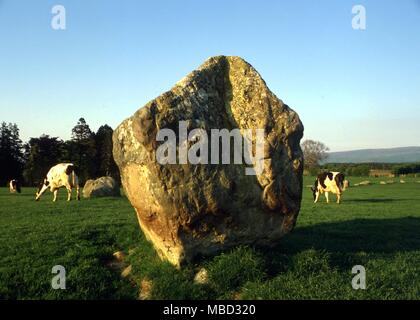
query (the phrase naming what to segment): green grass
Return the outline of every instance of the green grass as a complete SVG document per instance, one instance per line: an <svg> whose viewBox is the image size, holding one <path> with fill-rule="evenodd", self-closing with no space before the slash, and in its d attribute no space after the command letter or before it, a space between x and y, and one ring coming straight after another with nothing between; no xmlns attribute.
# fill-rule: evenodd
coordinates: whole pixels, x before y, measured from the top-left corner
<svg viewBox="0 0 420 320"><path fill-rule="evenodd" d="M64 192L60 193L58 203L51 203L52 195L47 193L38 203L33 200L34 190L25 188L20 195L10 194L6 188L0 188L0 298L8 299L138 299L142 280L147 279L153 283L150 295L152 299L383 299L420 299L420 183L416 183L420 178L406 178L406 184L379 185L380 179L351 178L352 185L365 179L374 182L372 186L354 187L345 192L342 205L326 204L324 198L315 206L308 186L314 178L305 178L302 207L296 229L279 242L275 248L268 249L243 246L187 266L181 271L158 259L153 249L140 232L134 212L126 198L108 198L66 202ZM132 276L130 280L121 277L120 272L106 266L118 249L127 253L127 262L132 265ZM66 290L51 289L52 269L53 265L63 265L66 269ZM366 269L366 290L353 290L351 284L353 276L351 270L354 265L363 265ZM193 283L194 275L202 266L208 270L209 283L202 285Z"/></svg>

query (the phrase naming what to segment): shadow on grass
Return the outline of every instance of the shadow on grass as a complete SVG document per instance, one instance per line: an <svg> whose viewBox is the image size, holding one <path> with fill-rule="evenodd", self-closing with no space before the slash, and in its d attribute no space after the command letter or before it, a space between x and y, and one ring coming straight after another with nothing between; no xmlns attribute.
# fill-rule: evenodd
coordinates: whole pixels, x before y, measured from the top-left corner
<svg viewBox="0 0 420 320"><path fill-rule="evenodd" d="M358 251L394 253L393 252L420 250L420 218L412 217L405 217L394 219L358 219L333 223L324 223L300 228L298 227L289 235L284 240L293 251L299 251L310 248L319 249L335 252L342 252L346 253ZM282 242L281 246L285 246Z"/></svg>
<svg viewBox="0 0 420 320"><path fill-rule="evenodd" d="M383 198L373 198L371 199L349 199L345 201L350 202L354 202L373 203L385 203L392 202L401 201L416 200L414 199L401 199Z"/></svg>
<svg viewBox="0 0 420 320"><path fill-rule="evenodd" d="M420 250L420 218L408 217L395 219L360 219L302 227L297 227L294 232L283 238L275 248L265 248L250 246L241 246L230 249L214 257L202 258L179 271L168 263L163 263L157 258L153 249L144 239L136 252L129 257L134 273L138 279L150 279L153 284L150 299L232 299L238 294L253 298L262 296L271 299L288 297L319 298L331 297L330 289L339 297L350 297L349 293L340 287L347 279L353 266L358 264L367 265L372 259L396 265L401 261L394 257L401 253ZM209 282L205 285L196 285L193 280L196 273L202 266L207 270ZM292 290L289 295L279 295L278 292ZM94 237L95 233L87 233L87 238ZM287 283L292 283L292 288L288 287ZM389 272L388 279L393 276Z"/></svg>
<svg viewBox="0 0 420 320"><path fill-rule="evenodd" d="M385 255L416 251L420 251L420 218L408 217L395 219L358 219L334 223L324 223L300 228L298 227L290 234L285 237L276 247L269 250L265 249L260 249L266 257L266 261L270 261L270 268L272 272L278 272L288 264L284 259L308 250L315 250L329 254L331 264L341 269L347 269L351 266L360 263L361 257L366 256L366 260L370 254Z"/></svg>

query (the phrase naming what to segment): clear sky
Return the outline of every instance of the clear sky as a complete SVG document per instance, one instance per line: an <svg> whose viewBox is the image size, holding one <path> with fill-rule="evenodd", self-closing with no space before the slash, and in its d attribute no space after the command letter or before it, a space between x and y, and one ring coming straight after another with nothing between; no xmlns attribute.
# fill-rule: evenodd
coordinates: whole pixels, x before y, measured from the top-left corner
<svg viewBox="0 0 420 320"><path fill-rule="evenodd" d="M420 0L387 1L313 0L281 1L220 0L204 1L191 0L123 1L65 0L43 1L0 0L0 121L17 122L23 140L45 133L66 139L70 137L71 129L82 115L94 131L105 122L114 128L147 102L173 86L178 80L197 67L207 58L214 55L240 55L256 68L276 95L299 113L305 127L305 137L322 141L333 151L377 147L420 146ZM51 26L52 6L62 4L66 10L66 30L54 30ZM366 30L352 29L352 6L362 4L366 9Z"/></svg>

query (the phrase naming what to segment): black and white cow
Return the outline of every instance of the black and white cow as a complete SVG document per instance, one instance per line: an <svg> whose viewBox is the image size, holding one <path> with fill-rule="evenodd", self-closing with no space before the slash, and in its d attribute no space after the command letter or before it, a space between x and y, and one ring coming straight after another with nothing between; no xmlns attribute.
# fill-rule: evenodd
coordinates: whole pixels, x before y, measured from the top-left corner
<svg viewBox="0 0 420 320"><path fill-rule="evenodd" d="M80 200L79 185L77 176L75 172L75 166L71 163L61 163L52 167L48 172L46 176L43 181L40 185L36 194L36 200L38 201L44 192L49 188L54 194L53 202L57 201L57 194L59 189L63 187L67 188L68 196L67 201L71 201L72 189L76 187L77 196L77 200Z"/></svg>
<svg viewBox="0 0 420 320"><path fill-rule="evenodd" d="M329 203L329 192L336 194L337 198L337 203L339 204L341 200L341 196L344 190L344 186L345 174L338 172L324 172L318 175L315 181L314 185L311 189L313 193L314 203L318 202L321 193L325 193L327 203Z"/></svg>
<svg viewBox="0 0 420 320"><path fill-rule="evenodd" d="M21 186L19 181L15 179L11 179L9 183L9 187L10 193L17 193L15 192L21 193Z"/></svg>

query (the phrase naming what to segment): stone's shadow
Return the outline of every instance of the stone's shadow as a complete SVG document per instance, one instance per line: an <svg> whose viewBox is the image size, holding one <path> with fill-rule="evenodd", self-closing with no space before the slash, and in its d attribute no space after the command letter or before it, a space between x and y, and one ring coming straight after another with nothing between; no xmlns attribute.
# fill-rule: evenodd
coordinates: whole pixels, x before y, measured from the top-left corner
<svg viewBox="0 0 420 320"><path fill-rule="evenodd" d="M401 199L383 198L374 198L372 199L349 199L345 201L350 202L359 202L376 203L381 203L390 202L403 201L412 200L410 199Z"/></svg>
<svg viewBox="0 0 420 320"><path fill-rule="evenodd" d="M420 218L414 217L391 219L358 219L340 222L319 224L297 228L281 240L278 246L270 249L264 248L259 248L268 265L268 273L274 275L287 270L293 266L294 256L309 250L316 250L319 255L325 254L329 255L329 265L342 270L347 270L357 264L365 263L373 257L369 254L380 254L389 255L420 250Z"/></svg>
<svg viewBox="0 0 420 320"><path fill-rule="evenodd" d="M403 217L405 218L387 219L358 219L346 221L330 223L323 223L299 228L299 222L298 227L283 239L287 244L294 253L312 248L332 252L341 252L345 253L362 251L371 252L396 253L395 252L420 250L420 218L414 217ZM283 243L278 246L285 247Z"/></svg>

